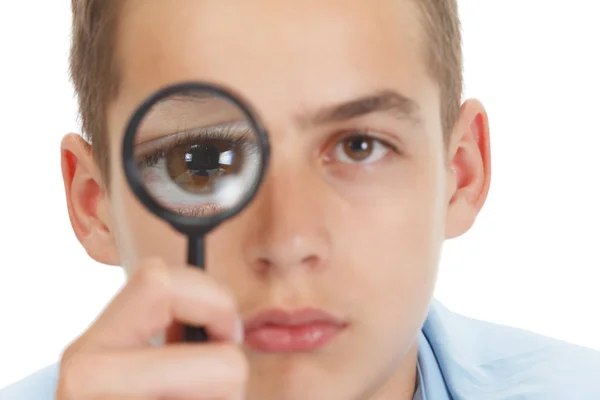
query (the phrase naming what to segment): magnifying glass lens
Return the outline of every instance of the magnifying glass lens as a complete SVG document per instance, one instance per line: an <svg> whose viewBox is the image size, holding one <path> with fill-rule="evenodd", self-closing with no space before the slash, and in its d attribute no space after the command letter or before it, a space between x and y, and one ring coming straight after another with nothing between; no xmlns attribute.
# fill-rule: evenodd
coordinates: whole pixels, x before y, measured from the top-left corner
<svg viewBox="0 0 600 400"><path fill-rule="evenodd" d="M260 179L262 155L261 141L247 113L235 103L212 92L199 90L188 90L162 98L150 107L137 126L134 143L134 154L138 177L145 190L154 201L173 214L192 219L214 218L237 207L250 195Z"/></svg>

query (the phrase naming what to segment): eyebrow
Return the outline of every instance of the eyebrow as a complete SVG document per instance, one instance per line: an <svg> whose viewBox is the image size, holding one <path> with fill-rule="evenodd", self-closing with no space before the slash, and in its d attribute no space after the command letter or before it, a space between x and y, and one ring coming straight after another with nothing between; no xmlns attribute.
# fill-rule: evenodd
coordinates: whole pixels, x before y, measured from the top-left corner
<svg viewBox="0 0 600 400"><path fill-rule="evenodd" d="M416 102L408 97L394 90L383 90L370 95L319 110L311 115L304 115L298 118L303 125L320 125L338 122L342 122L370 114L383 112L390 113L396 117L403 120L408 120L415 124L420 123L419 108Z"/></svg>
<svg viewBox="0 0 600 400"><path fill-rule="evenodd" d="M204 93L200 91L196 90L190 90L188 91L182 91L162 99L155 103L158 105L167 104L171 102L192 102L205 101L217 99L223 99L223 97L218 96L212 93Z"/></svg>
<svg viewBox="0 0 600 400"><path fill-rule="evenodd" d="M300 126L315 126L343 122L370 114L379 113L388 113L401 120L406 120L418 126L421 123L419 106L415 101L399 92L394 90L382 90L377 92L339 104L323 108L311 113L307 113L297 116ZM173 101L206 101L217 98L223 99L213 94L203 93L193 90L180 93L176 96L170 97L158 102L157 105L161 105Z"/></svg>

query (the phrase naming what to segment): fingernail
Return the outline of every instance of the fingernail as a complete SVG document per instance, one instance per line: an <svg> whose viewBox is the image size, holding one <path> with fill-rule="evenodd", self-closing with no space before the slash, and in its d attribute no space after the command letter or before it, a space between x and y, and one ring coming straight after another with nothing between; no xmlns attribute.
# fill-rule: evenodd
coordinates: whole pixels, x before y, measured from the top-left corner
<svg viewBox="0 0 600 400"><path fill-rule="evenodd" d="M244 341L244 329L243 322L239 319L236 325L236 329L234 339L235 340L237 344L242 344Z"/></svg>

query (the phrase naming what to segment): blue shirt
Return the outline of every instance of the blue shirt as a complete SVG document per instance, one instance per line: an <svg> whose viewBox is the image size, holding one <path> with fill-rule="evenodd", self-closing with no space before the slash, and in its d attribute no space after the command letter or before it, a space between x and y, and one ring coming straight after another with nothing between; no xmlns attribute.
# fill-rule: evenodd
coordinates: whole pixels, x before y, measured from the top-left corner
<svg viewBox="0 0 600 400"><path fill-rule="evenodd" d="M600 352L588 349L525 331L476 320L453 313L437 301L433 301L419 339L418 373L419 391L417 397L427 400L600 400ZM27 378L0 391L0 400L53 400L58 373L56 365L42 370Z"/></svg>

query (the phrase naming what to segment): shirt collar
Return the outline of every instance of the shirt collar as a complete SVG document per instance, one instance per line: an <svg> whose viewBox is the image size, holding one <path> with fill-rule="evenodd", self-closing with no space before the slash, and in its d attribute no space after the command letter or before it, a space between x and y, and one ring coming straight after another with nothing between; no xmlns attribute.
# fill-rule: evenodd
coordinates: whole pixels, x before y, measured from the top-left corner
<svg viewBox="0 0 600 400"><path fill-rule="evenodd" d="M414 400L452 400L447 388L443 375L432 348L425 334L421 332L419 339L418 370L418 390Z"/></svg>

